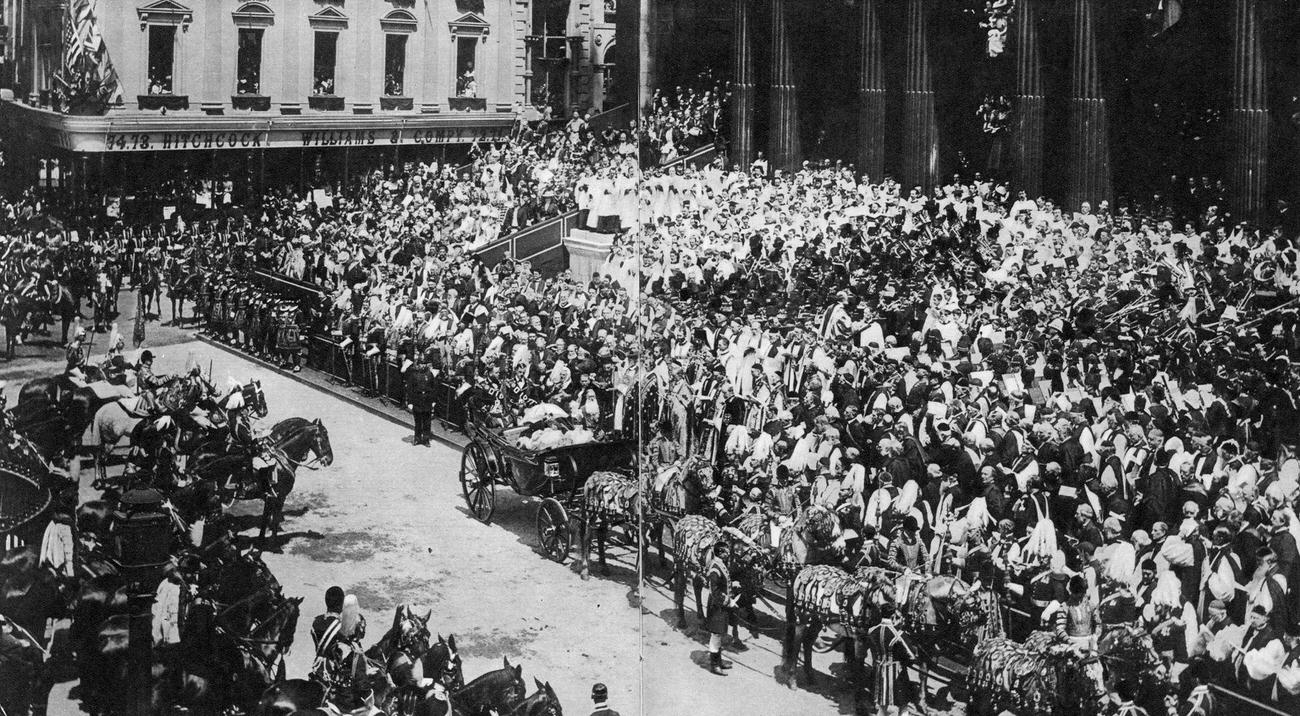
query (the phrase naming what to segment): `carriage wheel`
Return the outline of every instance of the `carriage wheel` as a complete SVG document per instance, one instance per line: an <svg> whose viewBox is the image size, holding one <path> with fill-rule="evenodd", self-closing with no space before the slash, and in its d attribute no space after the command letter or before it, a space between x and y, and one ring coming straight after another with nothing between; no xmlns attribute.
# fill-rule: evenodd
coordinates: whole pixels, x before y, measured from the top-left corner
<svg viewBox="0 0 1300 716"><path fill-rule="evenodd" d="M495 482L481 449L475 444L470 444L463 453L460 474L460 480L467 505L474 517L484 523L489 523L495 508Z"/></svg>
<svg viewBox="0 0 1300 716"><path fill-rule="evenodd" d="M540 505L536 517L537 529L542 552L554 562L562 564L567 560L572 544L572 532L565 507L555 498L545 498Z"/></svg>

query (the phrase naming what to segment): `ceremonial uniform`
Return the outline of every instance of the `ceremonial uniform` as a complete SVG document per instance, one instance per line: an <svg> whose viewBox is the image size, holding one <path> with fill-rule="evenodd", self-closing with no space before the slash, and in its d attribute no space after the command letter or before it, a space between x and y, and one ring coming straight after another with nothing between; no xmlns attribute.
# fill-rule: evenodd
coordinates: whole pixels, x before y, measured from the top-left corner
<svg viewBox="0 0 1300 716"><path fill-rule="evenodd" d="M873 659L873 687L874 701L881 713L894 706L906 706L920 700L911 681L908 669L918 655L891 618L885 618L868 632L866 640Z"/></svg>
<svg viewBox="0 0 1300 716"><path fill-rule="evenodd" d="M414 443L418 445L428 445L431 436L432 413L434 406L434 372L426 365L420 364L409 368L405 395L414 417Z"/></svg>

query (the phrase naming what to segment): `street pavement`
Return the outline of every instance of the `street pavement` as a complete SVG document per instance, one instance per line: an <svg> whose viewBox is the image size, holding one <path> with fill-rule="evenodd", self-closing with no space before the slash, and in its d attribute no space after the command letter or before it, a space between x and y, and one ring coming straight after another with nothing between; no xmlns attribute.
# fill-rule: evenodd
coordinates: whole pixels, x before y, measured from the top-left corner
<svg viewBox="0 0 1300 716"><path fill-rule="evenodd" d="M569 713L586 713L592 683L608 684L612 706L624 714L853 714L851 692L838 675L838 654L815 655L819 678L813 687L790 691L778 681L781 624L769 615L760 618L760 636L744 651L725 654L735 665L724 678L707 672L706 638L688 595L688 632L676 630L671 594L659 573L638 596L634 556L626 547L610 547L611 573L581 580L572 563L555 564L537 553L535 502L498 489L498 507L491 524L483 525L468 514L458 485L459 451L444 444L413 446L409 429L276 371L195 338L191 332L157 326L149 325L150 347L162 355L154 367L160 373L181 372L190 360L211 371L219 386L228 378L261 380L270 410L262 429L290 416L320 418L328 428L335 457L333 466L313 471L301 470L288 501L281 535L265 547L264 558L289 595L305 597L286 671L290 677L305 677L314 655L308 630L313 616L324 611L323 592L335 583L357 597L368 622L366 645L379 638L392 621L393 609L404 603L432 611L431 632L456 636L468 679L500 666L503 656L520 665L531 690L534 677L551 683ZM53 361L47 350L0 366L0 381L12 375L22 380L61 369L62 352ZM69 693L73 683L62 683L51 693L50 715L79 713ZM240 502L234 508L247 535L255 536L260 502ZM94 360L102 360L103 338L97 341ZM124 315L129 317L134 306L124 300Z"/></svg>

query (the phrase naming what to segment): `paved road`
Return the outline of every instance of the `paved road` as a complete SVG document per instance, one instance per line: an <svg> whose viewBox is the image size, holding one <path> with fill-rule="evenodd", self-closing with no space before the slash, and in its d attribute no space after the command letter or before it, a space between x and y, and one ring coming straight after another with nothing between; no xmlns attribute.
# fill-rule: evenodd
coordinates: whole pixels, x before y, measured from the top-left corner
<svg viewBox="0 0 1300 716"><path fill-rule="evenodd" d="M283 534L264 556L288 594L307 599L287 665L289 676L304 676L312 660L309 621L323 609L323 592L334 583L357 595L370 626L367 644L386 630L396 606L409 603L433 611L432 631L457 636L469 678L497 667L503 655L524 666L525 679L550 680L569 713L586 713L591 683L601 681L609 685L612 703L622 714L757 714L852 713L844 684L829 675L833 657L819 654L820 685L811 690L789 691L775 680L780 645L770 635L751 642L748 652L727 654L737 665L723 678L706 672L705 634L675 630L670 595L660 580L651 580L639 605L631 556L626 549L612 548L612 574L582 581L570 565L550 563L536 552L535 503L505 492L490 526L467 515L457 480L460 453L448 446L413 447L408 430L330 395L177 331L150 334L166 344L156 368L164 373L181 371L188 359L212 367L217 380L260 378L271 410L266 425L290 416L320 417L329 429L336 459L330 468L302 472L288 501ZM0 365L0 375L53 370L56 363L33 356L10 366ZM59 684L51 696L50 714L78 713L68 694L71 684ZM258 512L260 503L241 503L234 509L243 515ZM776 623L768 619L763 626L775 633Z"/></svg>

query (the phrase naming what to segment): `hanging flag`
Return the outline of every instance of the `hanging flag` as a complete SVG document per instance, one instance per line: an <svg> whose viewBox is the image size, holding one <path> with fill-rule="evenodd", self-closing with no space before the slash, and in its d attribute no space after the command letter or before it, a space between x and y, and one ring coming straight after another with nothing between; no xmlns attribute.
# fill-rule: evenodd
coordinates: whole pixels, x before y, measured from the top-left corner
<svg viewBox="0 0 1300 716"><path fill-rule="evenodd" d="M63 45L62 62L55 74L56 89L65 111L102 111L121 98L120 82L95 18L92 0L70 0L65 7L62 37Z"/></svg>

